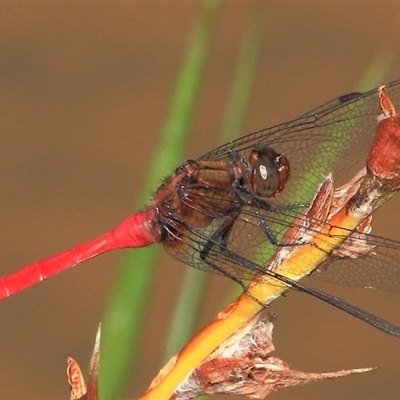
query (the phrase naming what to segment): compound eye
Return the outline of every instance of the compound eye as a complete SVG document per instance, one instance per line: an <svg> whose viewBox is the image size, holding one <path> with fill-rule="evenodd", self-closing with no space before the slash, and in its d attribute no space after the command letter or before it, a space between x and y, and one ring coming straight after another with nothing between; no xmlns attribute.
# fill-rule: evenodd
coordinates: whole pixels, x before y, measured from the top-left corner
<svg viewBox="0 0 400 400"><path fill-rule="evenodd" d="M267 146L263 145L256 148L251 151L249 158L250 163L253 167L251 175L251 189L257 196L264 197L273 197L279 194L283 190L290 173L290 168L289 163L286 157L275 152L274 150Z"/></svg>

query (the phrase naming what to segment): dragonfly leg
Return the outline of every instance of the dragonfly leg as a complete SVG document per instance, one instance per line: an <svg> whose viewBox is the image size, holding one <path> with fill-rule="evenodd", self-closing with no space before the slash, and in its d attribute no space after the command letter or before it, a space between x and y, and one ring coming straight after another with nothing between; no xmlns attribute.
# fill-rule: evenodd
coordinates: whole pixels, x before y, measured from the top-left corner
<svg viewBox="0 0 400 400"><path fill-rule="evenodd" d="M254 207L254 209L263 231L270 243L276 246L297 246L308 245L309 243L298 242L292 243L284 243L280 242L272 231L267 223L258 210L263 210L269 212L273 212L292 211L302 209L309 207L309 204L299 204L280 206L275 205L269 202L259 198L255 197L245 188L239 185L236 185L236 190L239 196L246 206Z"/></svg>
<svg viewBox="0 0 400 400"><path fill-rule="evenodd" d="M206 260L210 252L215 245L219 242L219 246L222 250L222 248L226 248L229 235L236 220L239 214L240 213L236 213L224 221L220 226L210 237L200 252L200 259L204 261Z"/></svg>
<svg viewBox="0 0 400 400"><path fill-rule="evenodd" d="M269 226L263 218L259 215L258 214L258 219L260 223L262 229L265 235L270 242L274 245L278 247L289 247L302 246L306 246L313 245L313 243L311 242L306 242L298 241L291 243L284 242L280 242L275 235L271 230Z"/></svg>
<svg viewBox="0 0 400 400"><path fill-rule="evenodd" d="M250 193L248 189L237 183L236 183L234 188L236 193L239 197L244 205L250 206L270 212L291 211L302 209L306 209L311 205L306 203L283 205L276 205L272 203L261 198L255 196L254 194Z"/></svg>

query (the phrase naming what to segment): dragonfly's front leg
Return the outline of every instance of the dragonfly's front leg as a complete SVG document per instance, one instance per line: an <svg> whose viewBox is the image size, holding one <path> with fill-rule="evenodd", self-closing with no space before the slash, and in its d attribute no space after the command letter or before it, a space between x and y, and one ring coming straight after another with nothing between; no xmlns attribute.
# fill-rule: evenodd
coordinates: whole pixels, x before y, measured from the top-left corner
<svg viewBox="0 0 400 400"><path fill-rule="evenodd" d="M256 217L264 234L269 242L275 246L279 247L288 246L298 246L308 244L300 241L292 242L294 243L281 242L276 236L260 211L261 210L271 213L281 213L282 222L285 218L285 213L301 209L308 208L309 204L298 204L281 206L272 204L272 203L254 196L245 188L239 185L236 186L235 192L244 206L245 205L253 210L252 212Z"/></svg>

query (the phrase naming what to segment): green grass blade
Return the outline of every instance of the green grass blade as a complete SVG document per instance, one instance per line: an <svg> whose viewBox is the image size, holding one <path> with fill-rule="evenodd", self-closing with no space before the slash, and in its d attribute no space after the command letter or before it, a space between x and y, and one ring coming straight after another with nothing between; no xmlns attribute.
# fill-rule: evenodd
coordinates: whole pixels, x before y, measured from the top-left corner
<svg viewBox="0 0 400 400"><path fill-rule="evenodd" d="M224 142L233 139L241 134L250 100L250 96L255 82L257 62L259 58L261 49L263 31L261 26L262 21L260 13L256 13L250 20L242 42L237 66L231 91L230 99L225 112L225 123L221 132L221 141ZM200 305L206 278L206 273L190 268L186 270L184 279L172 319L166 346L165 359L167 359L178 352L184 343L186 343L192 334Z"/></svg>
<svg viewBox="0 0 400 400"><path fill-rule="evenodd" d="M308 186L312 196L315 193L321 182L317 177L322 175L327 166L335 163L346 150L347 144L346 138L338 136L333 149L331 142L321 142L317 151L310 159L307 170L305 174L307 182L313 183ZM385 51L373 60L370 65L366 70L357 86L357 90L370 90L383 78L390 65L390 61L394 59L393 53L390 53ZM330 129L330 135L334 137L337 136L337 132L340 131L340 124L346 126L347 121L343 121L342 123L338 123ZM291 204L296 204L302 202L294 195L291 199ZM349 106L348 112L351 117L352 110ZM386 57L380 58L386 53ZM325 163L320 163L322 159Z"/></svg>
<svg viewBox="0 0 400 400"><path fill-rule="evenodd" d="M115 287L107 310L103 319L102 350L100 368L100 395L102 399L114 399L119 397L124 389L131 370L132 359L136 358L139 340L142 334L145 316L145 311L150 293L152 278L155 271L156 258L159 249L148 248L136 250L130 253L122 267L119 279ZM201 80L208 55L213 29L220 4L220 2L204 2L203 14L192 35L182 66L176 89L166 121L159 147L154 158L157 162L152 166L150 174L142 196L143 201L159 184L166 171L173 171L181 161L181 156L185 138L188 134L190 123L200 88Z"/></svg>
<svg viewBox="0 0 400 400"><path fill-rule="evenodd" d="M206 274L202 271L191 268L187 268L184 277L173 314L171 318L170 326L167 338L164 355L164 362L177 353L192 335L194 327L204 292L206 278Z"/></svg>
<svg viewBox="0 0 400 400"><path fill-rule="evenodd" d="M382 48L376 55L367 68L364 73L359 82L357 86L357 90L362 92L367 91L376 86L383 83L385 76L389 70L394 61L395 57L395 52L388 48Z"/></svg>
<svg viewBox="0 0 400 400"><path fill-rule="evenodd" d="M383 49L374 59L364 73L357 87L358 90L369 90L376 86L380 80L382 80L390 66L391 61L394 59L394 54ZM308 170L309 174L308 181L314 182L315 191L320 184L320 183L315 177L318 171L317 164L322 166L323 164L319 162L322 158L325 164L324 167L334 163L346 149L347 144L346 140L339 141L339 137L335 147L335 148L327 148L325 143L321 143L319 149L310 162ZM335 136L340 124L336 124L334 128L331 129L331 134ZM294 204L298 202L297 199L292 199ZM350 116L352 111L349 107L349 114ZM344 120L343 125L348 124Z"/></svg>
<svg viewBox="0 0 400 400"><path fill-rule="evenodd" d="M251 18L244 36L240 51L238 63L235 74L232 88L221 131L221 139L223 143L243 135L243 129L245 122L248 108L250 104L250 100L255 80L255 76L261 52L263 33L263 15L258 11Z"/></svg>
<svg viewBox="0 0 400 400"><path fill-rule="evenodd" d="M357 85L356 90L363 92L369 90L383 82L386 74L389 70L395 59L395 53L393 50L386 48L382 48L374 58L364 72ZM320 164L318 158L319 157L324 157L326 164L333 162L340 154L343 148L339 143L334 152L326 152L324 148L324 143L321 143L321 149L315 157L310 157L311 160L318 161L314 164ZM317 170L311 161L308 169L310 172L310 177L307 179L314 181L315 187L319 186L319 182L315 181L315 171ZM238 296L241 290L239 287L235 287L229 297L229 298ZM290 201L290 203L295 204L300 201L294 197ZM286 218L285 223L290 224L294 220ZM253 260L261 264L267 260ZM273 249L271 245L271 257L272 255ZM325 155L331 154L330 158ZM278 241L281 237L277 237Z"/></svg>

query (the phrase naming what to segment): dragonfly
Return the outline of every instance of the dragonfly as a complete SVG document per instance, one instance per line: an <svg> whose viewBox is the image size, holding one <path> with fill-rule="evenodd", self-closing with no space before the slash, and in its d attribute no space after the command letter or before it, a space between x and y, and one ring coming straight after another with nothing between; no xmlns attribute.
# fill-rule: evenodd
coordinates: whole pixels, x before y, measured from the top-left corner
<svg viewBox="0 0 400 400"><path fill-rule="evenodd" d="M246 282L258 275L267 275L280 285L310 294L351 314L396 337L400 337L400 328L338 298L291 280L274 271L264 267L280 247L310 245L299 240L284 241L285 233L299 224L306 208L310 205L324 178L333 172L338 178L352 168L371 146L377 125L377 118L381 113L378 98L378 88L365 93L351 93L337 98L291 121L255 132L224 144L196 159L189 160L175 170L173 174L165 179L146 208L130 216L115 228L97 238L27 266L0 278L0 299L9 297L64 270L84 262L105 252L118 249L143 247L161 242L169 254L176 259L198 269L219 274L234 280L246 290ZM360 245L372 249L357 257L333 257L334 248L325 253L330 266L320 273L310 275L320 280L357 287L372 288L396 292L400 292L400 268L397 261L400 255L400 242L367 233L360 238ZM400 79L384 86L392 102L400 106Z"/></svg>

